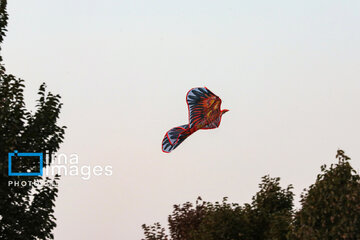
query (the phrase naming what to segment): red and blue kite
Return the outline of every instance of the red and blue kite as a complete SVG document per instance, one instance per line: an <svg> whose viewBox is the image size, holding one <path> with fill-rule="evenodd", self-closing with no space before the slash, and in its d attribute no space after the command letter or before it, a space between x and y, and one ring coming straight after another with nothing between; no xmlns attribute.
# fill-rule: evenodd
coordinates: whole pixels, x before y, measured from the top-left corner
<svg viewBox="0 0 360 240"><path fill-rule="evenodd" d="M162 151L166 153L170 152L180 145L186 138L195 132L200 129L211 129L219 127L221 121L222 115L228 111L227 109L221 110L221 99L205 87L203 88L192 88L187 94L186 99L188 107L189 115L189 124L182 125L171 129L165 135L162 142Z"/></svg>

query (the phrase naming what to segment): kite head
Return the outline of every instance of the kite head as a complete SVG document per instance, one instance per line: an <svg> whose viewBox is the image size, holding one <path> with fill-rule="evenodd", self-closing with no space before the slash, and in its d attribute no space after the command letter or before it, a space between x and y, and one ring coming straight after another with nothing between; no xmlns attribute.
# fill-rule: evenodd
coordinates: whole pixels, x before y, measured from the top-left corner
<svg viewBox="0 0 360 240"><path fill-rule="evenodd" d="M228 109L224 109L221 111L221 115L222 115L229 111Z"/></svg>

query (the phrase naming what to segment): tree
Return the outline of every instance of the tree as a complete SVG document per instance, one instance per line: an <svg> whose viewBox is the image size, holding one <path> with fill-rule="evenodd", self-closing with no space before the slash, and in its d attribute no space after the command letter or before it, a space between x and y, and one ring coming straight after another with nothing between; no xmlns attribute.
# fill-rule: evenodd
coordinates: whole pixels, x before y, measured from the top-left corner
<svg viewBox="0 0 360 240"><path fill-rule="evenodd" d="M175 240L241 240L286 239L291 229L290 227L292 216L293 198L292 187L291 185L284 189L280 187L279 178L271 178L268 176L264 176L260 185L260 190L253 198L252 203L241 206L235 203L228 203L225 197L221 203L217 202L213 203L204 201L199 197L196 202L195 206L189 202L182 205L174 205L173 213L168 218L170 237L165 234L165 229L158 223L152 226L143 225L145 236L145 240L166 240L170 239Z"/></svg>
<svg viewBox="0 0 360 240"><path fill-rule="evenodd" d="M321 166L321 172L317 177L316 182L309 187L301 196L301 208L297 211L293 210L293 194L291 185L284 189L280 187L280 179L264 176L259 186L260 189L253 198L251 204L246 204L242 207L237 204L229 204L225 197L222 203L201 202L199 198L194 207L191 203L186 203L181 206L175 204L173 212L169 217L169 226L170 238L165 233L165 229L158 223L151 227L143 225L145 232L145 240L249 240L341 240L360 239L360 175L350 166L350 159L342 150L338 150L336 156L338 163L327 168L326 165Z"/></svg>
<svg viewBox="0 0 360 240"><path fill-rule="evenodd" d="M39 97L34 114L25 108L23 92L25 87L24 80L17 78L11 74L7 74L1 56L0 58L0 239L8 240L47 239L53 239L52 231L56 225L53 213L54 203L58 192L57 185L60 176L57 176L53 179L47 178L43 180L40 176L29 177L27 176L8 176L8 159L7 154L16 150L23 152L41 152L48 155L50 164L52 159L52 153L57 151L61 142L63 141L65 127L61 127L57 125L61 107L60 96L46 91L46 85L42 84L39 89ZM7 0L0 0L0 45L5 37L8 16L6 10ZM21 161L21 169L35 170L37 166L28 161ZM27 185L21 186L9 185L9 181L26 181Z"/></svg>
<svg viewBox="0 0 360 240"><path fill-rule="evenodd" d="M260 190L253 198L251 209L249 213L251 229L251 239L264 240L270 239L275 240L285 240L291 229L290 226L292 218L293 199L294 195L292 191L292 185L287 186L286 190L280 187L280 178L271 178L267 175L262 178L262 182L259 184Z"/></svg>
<svg viewBox="0 0 360 240"><path fill-rule="evenodd" d="M214 204L209 202L205 202L206 209L206 213L203 218L198 227L191 232L191 239L204 240L213 240L217 239L221 240L244 239L248 239L249 235L249 223L247 215L246 207L244 208L234 203L228 203L226 197L220 202L215 202Z"/></svg>
<svg viewBox="0 0 360 240"><path fill-rule="evenodd" d="M322 239L326 240L339 239L360 239L360 176L351 166L349 162L350 158L342 150L338 150L336 157L338 158L338 163L327 168L325 164L321 168L321 172L317 177L316 181L301 197L302 208L296 214L294 225L294 239Z"/></svg>

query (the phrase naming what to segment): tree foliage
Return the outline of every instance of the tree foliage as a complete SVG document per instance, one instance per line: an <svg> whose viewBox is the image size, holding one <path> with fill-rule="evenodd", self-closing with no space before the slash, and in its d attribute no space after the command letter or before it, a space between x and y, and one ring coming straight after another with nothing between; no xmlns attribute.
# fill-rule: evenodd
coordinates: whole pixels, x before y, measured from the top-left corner
<svg viewBox="0 0 360 240"><path fill-rule="evenodd" d="M288 239L301 240L319 240L360 239L360 176L350 165L350 159L342 150L338 150L336 157L338 160L338 164L332 164L328 169L324 164L321 168L321 172L317 177L316 182L309 187L301 196L301 208L295 212L293 202L294 196L291 185L285 188L280 187L280 178L273 178L265 175L259 185L260 190L254 196L251 203L241 206L235 203L228 203L225 197L222 202L213 203L202 201L200 197L194 206L189 202L182 205L175 205L173 212L168 218L169 236L159 222L152 226L143 225L146 240L271 240L284 240Z"/></svg>
<svg viewBox="0 0 360 240"><path fill-rule="evenodd" d="M279 178L271 178L268 176L264 176L259 186L260 190L253 198L252 203L241 206L235 203L229 203L225 197L222 202L217 202L213 203L204 201L199 197L196 202L195 206L189 202L182 205L174 205L173 213L168 217L170 237L165 234L165 229L158 223L152 226L143 225L146 240L233 240L237 239L241 240L274 239L285 239L290 229L290 220L292 215L293 197L290 185L286 189L282 189L279 184Z"/></svg>
<svg viewBox="0 0 360 240"><path fill-rule="evenodd" d="M317 177L316 181L301 197L302 208L296 214L294 225L295 228L294 233L294 239L324 239L328 240L337 239L360 239L360 176L351 166L349 162L350 158L346 156L342 150L338 150L336 157L339 159L338 163L327 168L325 164L321 168L321 172Z"/></svg>
<svg viewBox="0 0 360 240"><path fill-rule="evenodd" d="M24 94L24 80L17 78L11 74L7 74L3 63L0 58L0 239L8 240L47 239L53 239L52 231L56 225L53 213L54 203L58 191L57 187L58 175L53 179L40 177L16 176L8 176L8 153L18 149L21 152L41 152L48 155L51 164L51 154L58 150L60 144L63 140L65 127L61 127L57 124L62 104L59 96L46 91L46 85L42 84L39 89L39 97L34 114L25 108ZM0 43L2 43L6 30L8 15L6 11L6 0L0 0ZM34 170L39 166L28 161L21 161L20 168L26 170ZM9 185L9 181L28 182L23 186Z"/></svg>

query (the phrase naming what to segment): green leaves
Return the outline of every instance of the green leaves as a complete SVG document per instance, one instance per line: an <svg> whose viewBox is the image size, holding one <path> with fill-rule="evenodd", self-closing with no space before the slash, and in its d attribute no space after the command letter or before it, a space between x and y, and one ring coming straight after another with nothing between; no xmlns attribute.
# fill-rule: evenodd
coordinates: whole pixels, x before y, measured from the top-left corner
<svg viewBox="0 0 360 240"><path fill-rule="evenodd" d="M321 172L318 176L315 184L311 185L308 191L303 194L301 198L302 208L295 214L294 229L294 239L360 239L360 176L351 166L349 162L350 158L346 156L343 150L338 150L336 156L338 163L329 167L321 166Z"/></svg>
<svg viewBox="0 0 360 240"><path fill-rule="evenodd" d="M3 41L4 36L5 37L7 29L6 30L7 25L8 15L6 9L7 1L5 0L1 0L0 3L0 43L4 42Z"/></svg>
<svg viewBox="0 0 360 240"><path fill-rule="evenodd" d="M221 203L219 202L212 203L204 201L199 197L196 202L195 206L189 202L182 205L174 205L173 213L168 217L170 236L161 234L165 231L158 222L152 226L143 225L146 240L166 240L170 239L177 240L233 240L237 239L241 240L264 239L285 239L289 232L292 215L293 198L292 187L288 186L286 189L282 189L279 184L279 178L271 178L268 176L264 176L260 185L260 190L253 198L252 204L245 204L243 207L235 203L228 203L226 196Z"/></svg>
<svg viewBox="0 0 360 240"><path fill-rule="evenodd" d="M46 152L50 157L51 163L51 153L57 151L64 138L65 127L59 126L57 124L62 104L59 96L46 91L46 85L42 84L39 89L39 98L37 103L35 112L31 113L26 109L23 94L25 86L23 80L6 73L0 57L0 239L8 240L25 239L53 239L52 231L56 225L53 210L57 193L57 183L59 180L59 175L52 179L46 179L43 181L41 177L24 177L20 176L8 177L8 161L7 154L16 150L23 152L42 152L45 157ZM0 44L5 34L7 24L6 1L0 0ZM23 161L21 164L21 169L33 170L36 166L28 161ZM25 181L29 184L22 186L8 185L8 181Z"/></svg>
<svg viewBox="0 0 360 240"><path fill-rule="evenodd" d="M173 212L168 219L170 236L165 235L165 229L158 223L151 227L143 225L146 240L258 240L284 240L288 239L319 240L360 239L360 176L349 164L350 159L342 150L338 150L336 156L338 164L331 164L329 168L325 165L321 166L321 171L312 185L301 194L301 200L302 208L297 211L293 211L293 200L294 196L291 185L285 188L280 188L280 178L272 178L266 174L259 185L259 190L252 199L251 203L243 206L233 203L228 203L225 197L221 203L217 202L213 203L202 201L200 197L196 202L195 206L189 202L182 205L175 205Z"/></svg>

